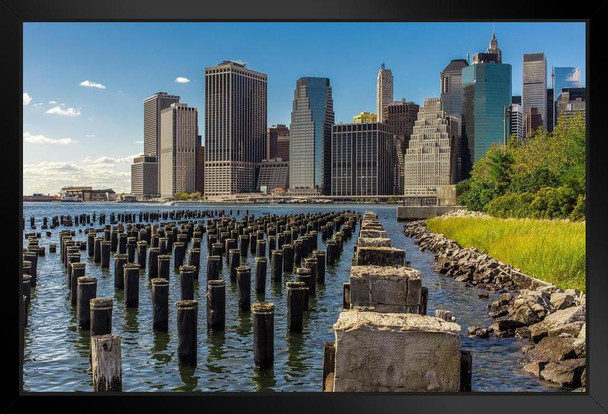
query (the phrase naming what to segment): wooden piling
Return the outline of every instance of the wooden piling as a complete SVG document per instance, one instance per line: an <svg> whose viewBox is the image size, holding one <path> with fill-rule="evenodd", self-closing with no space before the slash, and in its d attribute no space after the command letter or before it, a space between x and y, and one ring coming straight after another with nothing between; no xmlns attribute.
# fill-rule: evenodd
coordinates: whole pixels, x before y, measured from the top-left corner
<svg viewBox="0 0 608 414"><path fill-rule="evenodd" d="M300 267L296 269L297 281L304 282L306 286L309 290L310 295L314 296L316 292L315 285L312 275L312 269Z"/></svg>
<svg viewBox="0 0 608 414"><path fill-rule="evenodd" d="M265 293L266 280L267 266L267 259L264 257L256 257L255 260L256 264L255 273L255 291L257 294L261 294Z"/></svg>
<svg viewBox="0 0 608 414"><path fill-rule="evenodd" d="M77 278L77 318L79 327L83 329L90 329L90 300L96 297L97 289L97 278L86 276L82 276Z"/></svg>
<svg viewBox="0 0 608 414"><path fill-rule="evenodd" d="M228 251L227 257L229 258L228 265L229 263L230 278L231 282L235 282L237 279L237 269L240 265L240 249L233 248Z"/></svg>
<svg viewBox="0 0 608 414"><path fill-rule="evenodd" d="M282 246L283 254L283 271L286 272L293 272L294 264L294 252L293 245L289 244L285 244Z"/></svg>
<svg viewBox="0 0 608 414"><path fill-rule="evenodd" d="M101 268L109 268L110 259L111 251L111 241L107 241L103 240L105 241L101 241L100 245L101 249Z"/></svg>
<svg viewBox="0 0 608 414"><path fill-rule="evenodd" d="M178 359L179 363L189 366L197 366L197 316L198 302L194 300L181 300L176 302L177 312L178 349Z"/></svg>
<svg viewBox="0 0 608 414"><path fill-rule="evenodd" d="M148 278L150 279L157 278L158 276L158 257L160 254L160 249L157 247L152 247L149 249L148 272Z"/></svg>
<svg viewBox="0 0 608 414"><path fill-rule="evenodd" d="M283 265L283 252L280 250L272 250L271 257L271 263L270 278L272 282L276 282L280 283L282 281Z"/></svg>
<svg viewBox="0 0 608 414"><path fill-rule="evenodd" d="M207 329L214 331L225 331L225 282L221 279L208 280L206 297L207 299Z"/></svg>
<svg viewBox="0 0 608 414"><path fill-rule="evenodd" d="M208 256L207 259L207 281L220 279L219 278L219 272L221 260L221 256Z"/></svg>
<svg viewBox="0 0 608 414"><path fill-rule="evenodd" d="M152 289L153 315L153 330L157 331L166 332L168 331L168 312L169 290L169 283L168 279L156 278L151 279Z"/></svg>
<svg viewBox="0 0 608 414"><path fill-rule="evenodd" d="M250 267L246 266L238 266L236 269L236 279L237 295L238 307L240 311L249 311L251 308L251 271Z"/></svg>
<svg viewBox="0 0 608 414"><path fill-rule="evenodd" d="M111 298L94 298L90 300L90 336L99 335L111 334L112 330L112 314L113 302Z"/></svg>
<svg viewBox="0 0 608 414"><path fill-rule="evenodd" d="M321 250L314 250L313 255L317 260L316 279L318 284L324 284L325 282L326 257L325 251Z"/></svg>
<svg viewBox="0 0 608 414"><path fill-rule="evenodd" d="M107 334L108 335L91 336L91 365L93 381L93 391L98 392L122 392L121 352L121 337L117 335Z"/></svg>
<svg viewBox="0 0 608 414"><path fill-rule="evenodd" d="M72 305L77 305L77 288L78 284L77 281L79 277L85 276L86 263L80 262L74 262L76 263L71 263L70 268L70 301Z"/></svg>
<svg viewBox="0 0 608 414"><path fill-rule="evenodd" d="M159 254L157 258L158 268L158 272L157 277L162 278L169 280L170 274L170 262L171 256L166 254L165 254ZM159 252L160 253L160 249Z"/></svg>
<svg viewBox="0 0 608 414"><path fill-rule="evenodd" d="M140 267L139 264L133 263L127 263L123 266L124 278L124 290L125 304L127 308L133 307L136 308L139 306L139 271Z"/></svg>
<svg viewBox="0 0 608 414"><path fill-rule="evenodd" d="M194 266L188 266L182 266L179 268L180 274L180 284L181 300L194 300L194 276L196 269Z"/></svg>
<svg viewBox="0 0 608 414"><path fill-rule="evenodd" d="M265 302L259 302L253 304L252 308L253 318L254 344L254 362L257 367L261 369L267 369L272 368L274 361L274 304Z"/></svg>
<svg viewBox="0 0 608 414"><path fill-rule="evenodd" d="M286 282L287 298L287 327L289 332L302 332L303 326L304 303L306 298L306 294L305 287L301 286L303 284L296 282Z"/></svg>

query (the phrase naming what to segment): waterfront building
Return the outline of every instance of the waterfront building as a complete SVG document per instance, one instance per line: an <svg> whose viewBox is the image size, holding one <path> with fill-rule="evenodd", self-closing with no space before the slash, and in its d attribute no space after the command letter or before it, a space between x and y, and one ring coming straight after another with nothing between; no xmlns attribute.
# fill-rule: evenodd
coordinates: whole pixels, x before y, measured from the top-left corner
<svg viewBox="0 0 608 414"><path fill-rule="evenodd" d="M557 104L558 98L564 88L581 88L581 74L580 67L552 67L552 79L553 99L556 106ZM554 105L554 110L553 125L556 125L557 119L557 111Z"/></svg>
<svg viewBox="0 0 608 414"><path fill-rule="evenodd" d="M457 176L457 152L456 148L458 137L458 118L446 114L443 110L441 98L430 98L425 100L423 107L419 111L417 120L404 159L404 192L405 196L430 195L437 192L437 186L455 184Z"/></svg>
<svg viewBox="0 0 608 414"><path fill-rule="evenodd" d="M474 54L474 64L462 69L463 93L462 146L462 178L469 178L472 165L485 155L491 144L504 142L505 134L505 111L512 102L512 70L511 65L502 63L501 53L494 32L487 52Z"/></svg>
<svg viewBox="0 0 608 414"><path fill-rule="evenodd" d="M279 157L277 158L261 160L260 171L257 186L257 191L260 191L263 186L267 188L269 192L276 188L281 188L283 189L288 188L289 182L289 161Z"/></svg>
<svg viewBox="0 0 608 414"><path fill-rule="evenodd" d="M204 195L204 177L205 147L201 145L201 137L199 134L197 143L196 164L196 191Z"/></svg>
<svg viewBox="0 0 608 414"><path fill-rule="evenodd" d="M216 66L205 67L205 196L213 196L255 191L259 164L264 157L267 125L267 75L247 68L245 62L225 61Z"/></svg>
<svg viewBox="0 0 608 414"><path fill-rule="evenodd" d="M385 107L393 101L393 78L392 73L390 69L386 69L383 62L377 76L377 108L378 122L384 122L383 111Z"/></svg>
<svg viewBox="0 0 608 414"><path fill-rule="evenodd" d="M143 100L144 108L144 155L149 155L157 157L157 162L159 162L160 146L160 125L161 119L160 115L161 111L171 106L171 104L179 102L181 96L171 95L166 92L158 92ZM157 167L157 175L155 179L155 183L145 184L151 188L156 187L158 190L160 183L160 169Z"/></svg>
<svg viewBox="0 0 608 414"><path fill-rule="evenodd" d="M578 112L582 112L584 114L586 111L586 88L562 88L560 95L558 96L556 109L557 115L557 119L564 116L572 116Z"/></svg>
<svg viewBox="0 0 608 414"><path fill-rule="evenodd" d="M196 191L196 168L197 142L199 142L198 127L198 117L197 108L189 107L184 103L173 103L170 107L161 111L160 174L160 193L162 198L171 198L175 193L182 192L192 193Z"/></svg>
<svg viewBox="0 0 608 414"><path fill-rule="evenodd" d="M63 198L70 197L74 197L78 198L82 201L89 201L93 202L100 201L116 201L116 195L113 189L94 189L90 186L68 186L62 188L60 192L60 197Z"/></svg>
<svg viewBox="0 0 608 414"><path fill-rule="evenodd" d="M547 87L546 83L547 75L546 58L543 52L537 53L527 53L523 55L522 63L523 67L522 80L523 84L522 91L522 105L524 114L528 114L531 108L535 107L541 120L541 126L546 129L547 121L547 115L546 111L547 103Z"/></svg>
<svg viewBox="0 0 608 414"><path fill-rule="evenodd" d="M527 139L533 136L539 127L542 127L542 116L536 107L531 107L525 115L525 119L524 134Z"/></svg>
<svg viewBox="0 0 608 414"><path fill-rule="evenodd" d="M369 112L362 112L359 114L354 116L353 119L353 123L357 124L370 123L377 122L377 115Z"/></svg>
<svg viewBox="0 0 608 414"><path fill-rule="evenodd" d="M510 129L509 136L515 136L515 138L521 141L524 136L524 119L522 107L520 104L512 104L511 106Z"/></svg>
<svg viewBox="0 0 608 414"><path fill-rule="evenodd" d="M383 122L389 126L392 133L403 138L404 140L405 149L412 133L419 109L419 105L412 102L407 102L404 98L400 101L391 102L384 109Z"/></svg>
<svg viewBox="0 0 608 414"><path fill-rule="evenodd" d="M134 158L133 163L131 166L131 193L140 201L157 198L160 196L158 186L158 165L156 156L148 155L141 155Z"/></svg>
<svg viewBox="0 0 608 414"><path fill-rule="evenodd" d="M454 116L460 119L462 114L462 68L469 66L469 65L466 59L453 59L444 69L440 74L440 83L441 93L440 97L443 103L444 111L450 116Z"/></svg>
<svg viewBox="0 0 608 414"><path fill-rule="evenodd" d="M374 122L359 124L341 124L332 126L331 177L331 195L340 196L371 195L391 195L393 191L393 157L394 139L389 127L385 124Z"/></svg>
<svg viewBox="0 0 608 414"><path fill-rule="evenodd" d="M511 102L512 104L516 104L520 105L522 104L521 95L513 95L512 98Z"/></svg>
<svg viewBox="0 0 608 414"><path fill-rule="evenodd" d="M291 116L289 147L289 194L330 194L331 168L331 151L332 129L334 118L332 91L329 78L311 77L304 77L297 80Z"/></svg>
<svg viewBox="0 0 608 414"><path fill-rule="evenodd" d="M289 157L289 130L283 123L278 125L273 125L267 129L266 136L266 148L265 159L272 159L278 157L288 159Z"/></svg>
<svg viewBox="0 0 608 414"><path fill-rule="evenodd" d="M393 194L398 195L402 195L404 192L404 154L406 149L406 145L404 137L396 135L393 135L394 148L393 149Z"/></svg>
<svg viewBox="0 0 608 414"><path fill-rule="evenodd" d="M554 128L554 116L555 108L554 91L551 87L547 89L546 108L546 128L548 132L552 132Z"/></svg>

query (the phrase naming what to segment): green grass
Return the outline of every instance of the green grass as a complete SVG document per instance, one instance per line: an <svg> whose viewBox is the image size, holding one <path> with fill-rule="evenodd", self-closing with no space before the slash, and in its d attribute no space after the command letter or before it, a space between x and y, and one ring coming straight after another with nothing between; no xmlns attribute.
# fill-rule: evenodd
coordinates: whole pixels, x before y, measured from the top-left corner
<svg viewBox="0 0 608 414"><path fill-rule="evenodd" d="M474 247L505 263L519 269L526 274L551 283L562 289L574 288L585 292L585 222L574 222L562 220L514 219L460 217L451 218L435 218L427 220L427 228L434 233L439 233L459 243L462 247Z"/></svg>

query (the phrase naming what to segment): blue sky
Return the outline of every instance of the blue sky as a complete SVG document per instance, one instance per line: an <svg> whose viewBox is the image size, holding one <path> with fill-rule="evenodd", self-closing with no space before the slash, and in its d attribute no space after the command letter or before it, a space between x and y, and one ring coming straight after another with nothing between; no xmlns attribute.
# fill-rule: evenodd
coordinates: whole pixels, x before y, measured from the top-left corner
<svg viewBox="0 0 608 414"><path fill-rule="evenodd" d="M143 151L143 99L159 91L180 95L181 101L198 108L200 133L204 136L204 68L228 59L246 61L248 68L268 74L268 124L283 123L289 125L295 81L302 76L328 76L332 84L336 122L350 122L353 115L363 111L375 112L375 82L379 67L382 62L393 72L395 101L404 98L422 104L425 98L439 96L439 72L453 59L485 50L491 37L493 23L354 23L24 23L24 62L23 69L24 115L24 194L38 192L56 194L62 186L79 184L113 188L119 192L130 192L130 166L132 158ZM532 52L545 52L549 86L551 66L580 66L584 85L585 59L585 27L583 23L514 23L494 24L504 63L513 65L513 95L521 94L522 54ZM178 77L187 78L189 83L175 82Z"/></svg>

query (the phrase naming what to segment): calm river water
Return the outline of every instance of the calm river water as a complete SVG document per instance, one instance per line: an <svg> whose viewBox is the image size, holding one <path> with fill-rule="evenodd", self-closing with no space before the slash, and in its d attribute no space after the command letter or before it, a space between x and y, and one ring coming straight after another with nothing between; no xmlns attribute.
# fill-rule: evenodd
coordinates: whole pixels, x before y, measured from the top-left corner
<svg viewBox="0 0 608 414"><path fill-rule="evenodd" d="M114 299L112 331L122 337L123 391L321 391L323 349L325 342L334 340L332 326L336 321L342 306L342 283L348 279L356 236L347 242L338 263L327 268L325 285L317 288L317 294L305 316L303 334L289 334L286 329L285 282L294 280L296 276L286 273L281 284L268 283L265 295L255 295L251 302L264 300L275 303L275 361L273 370L261 371L254 367L252 321L250 313L238 312L235 283L230 283L228 267L224 264L221 277L226 281L226 331L220 334L206 332L205 287L195 283L195 299L199 301L198 326L198 367L192 368L180 367L177 360L176 302L179 298L179 275L171 267L169 333L160 333L152 331L152 314L151 291L147 277L141 277L139 309L124 309L123 290L115 291L113 284L113 258L108 269L102 269L82 251L82 260L87 263L86 274L98 278L97 297L110 297ZM376 205L316 205L312 204L244 205L181 204L176 206L165 206L154 204L78 203L28 203L24 205L25 233L29 232L29 217L36 216L37 232L42 232L40 246L47 246L46 256L39 258L37 287L32 292L29 322L25 333L24 390L51 392L92 391L92 383L89 365L89 331L78 329L74 311L70 303L65 272L60 260L60 253L48 253L49 243L59 243L58 234L63 227L53 229L51 238L40 228L43 216L78 215L105 212L109 223L109 212L163 211L177 209L221 209L232 212L238 219L248 211L258 217L265 213L284 214L351 210L362 212L369 210L375 211L392 239L393 246L404 249L411 266L422 271L423 284L429 288L428 314L433 315L436 308L452 310L462 328L462 348L473 352L473 391L494 392L530 391L534 392L559 391L526 374L519 363L521 343L516 339L474 339L466 337L466 328L471 325L487 327L494 321L488 316L487 304L497 297L492 293L488 299L478 298L478 290L434 272L433 253L419 251L413 240L403 235L403 224L396 221L396 206ZM200 281L205 280L207 254L206 237L202 237ZM75 240L86 240L84 229L90 225L69 227L76 231ZM254 258L249 253L246 263L254 269ZM319 235L319 249L326 248Z"/></svg>

